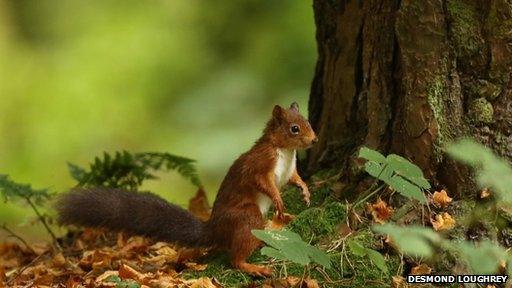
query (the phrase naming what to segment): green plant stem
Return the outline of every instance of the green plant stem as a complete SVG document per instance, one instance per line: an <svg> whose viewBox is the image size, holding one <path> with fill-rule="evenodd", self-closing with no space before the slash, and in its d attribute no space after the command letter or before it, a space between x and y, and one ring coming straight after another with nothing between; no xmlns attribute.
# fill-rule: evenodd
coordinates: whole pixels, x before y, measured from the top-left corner
<svg viewBox="0 0 512 288"><path fill-rule="evenodd" d="M27 202L31 207L36 214L39 220L43 225L51 237L53 241L55 246L60 250L61 249L59 244L58 243L57 238L54 233L49 226L49 225L42 214L40 212L37 208L35 204L33 203L29 197L27 197L25 198Z"/></svg>
<svg viewBox="0 0 512 288"><path fill-rule="evenodd" d="M387 185L383 184L376 189L362 199L357 202L353 205L353 208L355 208L362 204L363 203L385 187Z"/></svg>
<svg viewBox="0 0 512 288"><path fill-rule="evenodd" d="M10 236L15 238L19 240L27 249L33 252L35 252L34 251L30 245L20 236L18 235L13 231L4 223L0 228L6 231Z"/></svg>

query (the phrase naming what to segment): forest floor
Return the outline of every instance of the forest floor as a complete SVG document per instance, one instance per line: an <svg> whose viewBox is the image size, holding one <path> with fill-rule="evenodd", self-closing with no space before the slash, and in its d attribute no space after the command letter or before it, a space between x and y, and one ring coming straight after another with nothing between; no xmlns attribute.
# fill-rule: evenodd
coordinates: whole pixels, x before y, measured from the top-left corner
<svg viewBox="0 0 512 288"><path fill-rule="evenodd" d="M365 197L350 204L340 198L340 193L345 193L346 189L337 175L320 173L309 182L312 195L310 208L301 201L300 192L295 188L286 189L283 194L286 210L296 218L285 228L297 233L307 242L327 252L332 264L329 269L313 264L301 265L285 260L278 260L262 255L259 250L250 257L249 262L262 264L274 268L274 277L266 279L255 277L231 268L226 254L203 251L196 252L163 242L158 242L142 237L91 229L72 231L58 240L58 245L25 243L20 239L0 244L0 287L115 287L120 288L165 287L346 287L409 287L403 276L407 274L429 274L438 267L437 272L450 269L451 262L442 262L436 267L430 262L405 257L396 251L389 239L372 231L371 224L387 221L411 222L420 221L424 212L407 205L396 211L379 197ZM205 220L209 215L209 206L203 192L199 194L190 200L189 211ZM269 218L268 229L283 229L283 224ZM455 216L462 209L460 204L452 204L454 210L449 212ZM447 201L448 197L436 201ZM413 287L431 287L417 285ZM455 223L444 223L449 226ZM375 257L375 252L381 256ZM462 234L464 229L459 229Z"/></svg>

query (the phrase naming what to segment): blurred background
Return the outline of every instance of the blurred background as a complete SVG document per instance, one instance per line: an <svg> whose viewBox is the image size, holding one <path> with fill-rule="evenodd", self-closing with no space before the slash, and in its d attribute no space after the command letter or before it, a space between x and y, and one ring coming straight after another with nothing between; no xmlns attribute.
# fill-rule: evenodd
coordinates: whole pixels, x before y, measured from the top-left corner
<svg viewBox="0 0 512 288"><path fill-rule="evenodd" d="M13 180L57 192L65 191L75 184L68 172L66 161L85 166L104 151L126 150L134 152L161 151L196 159L200 176L205 184L211 203L222 179L230 164L258 138L274 104L288 105L292 101L298 101L303 113L307 113L307 101L316 58L313 12L310 1L285 0L277 1L249 0L245 1L149 0L58 1L54 0L0 0L0 174L9 174ZM0 203L0 224L5 223L28 239L40 239L47 237L39 226L30 226L32 211L10 203ZM185 205L195 193L194 187L173 173L160 175L160 180L148 182L143 188L152 190L172 202Z"/></svg>

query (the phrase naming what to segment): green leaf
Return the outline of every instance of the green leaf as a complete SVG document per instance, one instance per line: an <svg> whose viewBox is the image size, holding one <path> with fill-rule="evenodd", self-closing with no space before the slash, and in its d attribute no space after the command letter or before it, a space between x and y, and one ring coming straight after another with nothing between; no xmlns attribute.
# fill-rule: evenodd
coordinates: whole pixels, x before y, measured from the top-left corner
<svg viewBox="0 0 512 288"><path fill-rule="evenodd" d="M366 255L365 247L360 243L357 241L353 240L349 240L348 239L347 244L352 253L356 255L357 256L362 256Z"/></svg>
<svg viewBox="0 0 512 288"><path fill-rule="evenodd" d="M316 247L312 246L308 246L309 251L309 255L313 262L317 262L316 263L321 265L326 268L329 269L331 268L331 260L326 253L322 250Z"/></svg>
<svg viewBox="0 0 512 288"><path fill-rule="evenodd" d="M448 145L447 150L448 154L455 159L471 166L475 169L477 182L481 188L490 188L495 194L498 200L506 205L512 205L512 168L507 161L498 157L488 148L469 139L464 139L455 143Z"/></svg>
<svg viewBox="0 0 512 288"><path fill-rule="evenodd" d="M381 164L386 162L386 158L380 153L377 151L370 149L366 147L362 147L359 151L358 157L361 158L363 158L367 160L376 162Z"/></svg>
<svg viewBox="0 0 512 288"><path fill-rule="evenodd" d="M274 248L270 247L265 247L261 248L261 254L264 255L280 260L288 260L286 256L280 251Z"/></svg>
<svg viewBox="0 0 512 288"><path fill-rule="evenodd" d="M502 247L489 241L482 241L478 243L478 247L472 243L465 241L464 242L456 243L455 246L460 252L462 257L469 265L472 270L475 274L487 275L496 273L497 272L500 260L506 260L507 255L507 251Z"/></svg>
<svg viewBox="0 0 512 288"><path fill-rule="evenodd" d="M400 176L396 175L392 177L391 177L387 183L393 188L401 194L409 198L415 199L419 201L424 204L427 202L425 196L421 190L418 186L414 185Z"/></svg>
<svg viewBox="0 0 512 288"><path fill-rule="evenodd" d="M385 259L382 254L377 251L367 248L366 249L366 254L375 265L383 272L387 274L389 273L388 268L386 264Z"/></svg>
<svg viewBox="0 0 512 288"><path fill-rule="evenodd" d="M365 164L365 171L372 176L376 178L378 178L382 173L383 167L382 165L372 161L367 161Z"/></svg>
<svg viewBox="0 0 512 288"><path fill-rule="evenodd" d="M108 276L105 280L104 278L103 282L109 282L118 283L122 281L122 279L117 275L112 275Z"/></svg>
<svg viewBox="0 0 512 288"><path fill-rule="evenodd" d="M408 160L398 155L394 154L389 154L386 159L387 161L386 163L399 175L410 181L415 184L425 189L430 189L431 187L429 182L424 178L422 170L419 167Z"/></svg>
<svg viewBox="0 0 512 288"><path fill-rule="evenodd" d="M261 252L262 254L282 260L287 260L302 265L306 265L313 261L329 269L331 265L329 257L322 250L310 245L302 240L299 235L291 231L285 230L278 231L272 230L252 230L252 234L259 239L265 242L266 244L272 246L262 248Z"/></svg>
<svg viewBox="0 0 512 288"><path fill-rule="evenodd" d="M375 225L371 228L377 232L383 234L388 234L403 253L410 255L426 257L430 257L434 251L432 245L435 244L442 244L442 238L435 232L431 229L419 226L411 226L403 227L391 224L384 224L382 225Z"/></svg>

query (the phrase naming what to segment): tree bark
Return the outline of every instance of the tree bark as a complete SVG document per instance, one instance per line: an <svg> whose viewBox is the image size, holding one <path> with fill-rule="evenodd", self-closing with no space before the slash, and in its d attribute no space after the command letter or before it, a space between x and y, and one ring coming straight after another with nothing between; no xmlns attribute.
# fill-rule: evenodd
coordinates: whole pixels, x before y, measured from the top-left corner
<svg viewBox="0 0 512 288"><path fill-rule="evenodd" d="M462 196L475 191L468 171L442 154L444 145L459 137L470 136L490 147L502 156L512 159L512 9L512 0L338 0L314 0L315 21L317 28L318 59L309 102L310 120L321 141L309 153L307 166L310 171L325 167L340 167L349 178L357 163L355 155L360 146L367 146L385 153L398 153L421 167L425 175L437 186L447 187L455 195Z"/></svg>

